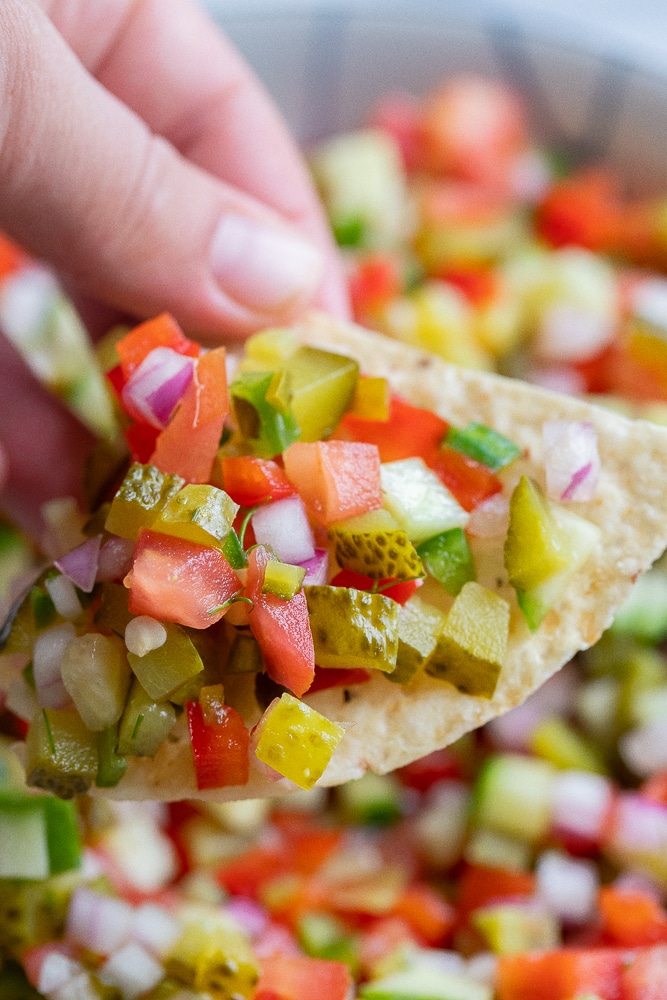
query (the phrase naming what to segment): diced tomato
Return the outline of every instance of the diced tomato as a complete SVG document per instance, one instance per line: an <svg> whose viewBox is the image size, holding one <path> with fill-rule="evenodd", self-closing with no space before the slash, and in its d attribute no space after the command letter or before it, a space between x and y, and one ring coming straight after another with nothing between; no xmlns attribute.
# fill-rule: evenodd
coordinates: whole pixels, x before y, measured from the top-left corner
<svg viewBox="0 0 667 1000"><path fill-rule="evenodd" d="M461 763L451 749L444 748L435 751L402 767L398 772L398 776L402 784L421 792L425 792L442 780L457 779L462 777Z"/></svg>
<svg viewBox="0 0 667 1000"><path fill-rule="evenodd" d="M579 172L555 183L548 192L537 212L536 223L538 232L547 242L556 247L578 245L594 251L612 251L618 242L623 216L623 207L617 180L606 171L595 169Z"/></svg>
<svg viewBox="0 0 667 1000"><path fill-rule="evenodd" d="M221 461L221 474L223 487L235 502L243 507L251 507L269 500L278 500L297 494L296 487L292 484L281 466L275 461L252 456L223 457Z"/></svg>
<svg viewBox="0 0 667 1000"><path fill-rule="evenodd" d="M424 158L423 149L422 111L420 101L411 94L393 92L382 96L371 112L369 122L372 127L378 128L388 134L396 143L400 150L406 171L411 172L419 167Z"/></svg>
<svg viewBox="0 0 667 1000"><path fill-rule="evenodd" d="M641 786L640 792L643 797L648 798L663 805L667 806L667 771L663 771L656 773L647 779Z"/></svg>
<svg viewBox="0 0 667 1000"><path fill-rule="evenodd" d="M621 978L623 963L623 952L619 949L563 949L555 951L519 953L499 956L497 969L496 1000L571 1000L578 995L593 994L601 1000L621 1000Z"/></svg>
<svg viewBox="0 0 667 1000"><path fill-rule="evenodd" d="M124 436L130 451L131 457L133 461L145 464L149 462L149 460L155 449L158 436L160 432L159 429L152 426L144 422L137 422L128 426L124 431Z"/></svg>
<svg viewBox="0 0 667 1000"><path fill-rule="evenodd" d="M499 279L496 273L489 268L471 268L454 269L448 268L438 273L437 277L453 285L461 291L472 305L481 307L492 301L498 291Z"/></svg>
<svg viewBox="0 0 667 1000"><path fill-rule="evenodd" d="M400 265L395 258L378 253L361 259L357 262L349 280L350 293L354 316L359 321L365 317L369 317L378 309L398 296L402 292L403 283Z"/></svg>
<svg viewBox="0 0 667 1000"><path fill-rule="evenodd" d="M0 280L14 272L27 265L30 261L29 255L19 246L2 233L0 233Z"/></svg>
<svg viewBox="0 0 667 1000"><path fill-rule="evenodd" d="M290 600L285 600L272 593L262 593L265 567L270 558L269 552L263 546L257 546L250 551L245 594L254 602L249 617L249 625L262 650L267 672L274 681L300 697L307 691L313 681L315 668L314 649L306 600L303 590L297 592Z"/></svg>
<svg viewBox="0 0 667 1000"><path fill-rule="evenodd" d="M195 764L198 790L247 784L249 769L249 733L239 713L228 705L222 706L216 714L215 723L206 723L200 702L187 702L188 723Z"/></svg>
<svg viewBox="0 0 667 1000"><path fill-rule="evenodd" d="M447 431L449 424L431 411L413 405L396 396L392 396L389 419L385 421L365 420L348 414L344 416L335 433L334 437L342 439L369 443L378 446L381 462L387 462L413 456L421 457L428 462L437 450Z"/></svg>
<svg viewBox="0 0 667 1000"><path fill-rule="evenodd" d="M371 676L369 671L359 668L351 668L345 669L316 667L314 679L309 689L309 694L335 687L349 687L369 681Z"/></svg>
<svg viewBox="0 0 667 1000"><path fill-rule="evenodd" d="M382 507L382 493L380 483L380 457L377 447L371 444L334 440L310 442L296 442L288 447L283 456L286 474L297 488L312 519L324 526Z"/></svg>
<svg viewBox="0 0 667 1000"><path fill-rule="evenodd" d="M200 346L186 337L176 320L169 313L164 313L135 327L115 344L124 378L128 378L150 352L157 347L162 346L170 348L178 353L196 357L200 352Z"/></svg>
<svg viewBox="0 0 667 1000"><path fill-rule="evenodd" d="M207 628L224 616L227 602L242 589L236 574L224 556L218 549L142 528L137 540L131 577L128 605L131 614L150 615L160 620L177 622L198 629Z"/></svg>
<svg viewBox="0 0 667 1000"><path fill-rule="evenodd" d="M598 907L602 924L602 931L609 943L629 947L638 947L667 941L667 912L655 897L648 892L605 885L600 891L598 899Z"/></svg>
<svg viewBox="0 0 667 1000"><path fill-rule="evenodd" d="M486 466L447 445L442 445L432 457L428 464L465 510L470 511L490 497L502 491L502 483L495 473Z"/></svg>
<svg viewBox="0 0 667 1000"><path fill-rule="evenodd" d="M224 861L216 871L216 877L221 884L231 895L257 898L259 890L263 884L284 873L286 864L285 852L282 846L274 845L268 846L258 845Z"/></svg>
<svg viewBox="0 0 667 1000"><path fill-rule="evenodd" d="M208 351L199 358L194 371L193 378L168 425L159 435L150 462L163 471L181 475L187 482L204 483L209 481L221 436L225 418L229 410L225 348L221 347Z"/></svg>
<svg viewBox="0 0 667 1000"><path fill-rule="evenodd" d="M433 947L441 946L456 923L456 911L434 888L424 883L415 882L406 888L392 909L392 915L402 918L422 941Z"/></svg>
<svg viewBox="0 0 667 1000"><path fill-rule="evenodd" d="M526 116L522 101L513 91L499 83L476 75L458 77L446 82L432 93L425 103L423 119L424 146L428 165L435 171L494 186L503 186L507 183L509 171L517 154L526 146Z"/></svg>
<svg viewBox="0 0 667 1000"><path fill-rule="evenodd" d="M468 864L464 868L459 879L456 902L460 912L465 916L488 903L525 897L532 895L535 888L535 879L533 874L529 872Z"/></svg>
<svg viewBox="0 0 667 1000"><path fill-rule="evenodd" d="M667 945L656 945L655 947L644 949L629 957L627 967L623 969L621 976L622 990L622 1000L665 1000L667 996Z"/></svg>
<svg viewBox="0 0 667 1000"><path fill-rule="evenodd" d="M346 587L361 590L371 591L380 586L382 593L391 598L401 605L405 604L408 600L424 582L420 579L393 582L390 578L377 580L348 569L343 569L333 576L330 582L332 586Z"/></svg>
<svg viewBox="0 0 667 1000"><path fill-rule="evenodd" d="M614 341L608 348L588 361L576 365L577 372L584 377L587 391L593 393L606 393L618 395L626 399L640 402L653 401L667 402L667 369L664 365L663 351L659 346L652 350L640 340L634 338Z"/></svg>
<svg viewBox="0 0 667 1000"><path fill-rule="evenodd" d="M291 956L275 954L261 959L261 974L253 1000L264 1000L273 993L283 1000L347 1000L351 993L353 983L349 967L345 963L326 959L316 959L303 956Z"/></svg>

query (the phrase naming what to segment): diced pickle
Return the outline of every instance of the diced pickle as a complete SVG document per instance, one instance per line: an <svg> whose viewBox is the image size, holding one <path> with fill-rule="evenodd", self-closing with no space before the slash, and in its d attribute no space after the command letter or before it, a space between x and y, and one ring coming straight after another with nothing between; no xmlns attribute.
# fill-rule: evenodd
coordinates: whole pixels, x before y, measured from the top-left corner
<svg viewBox="0 0 667 1000"><path fill-rule="evenodd" d="M263 371L274 370L280 367L300 347L294 330L290 328L273 327L258 332L249 337L245 345L245 356L240 365L245 371L254 369Z"/></svg>
<svg viewBox="0 0 667 1000"><path fill-rule="evenodd" d="M26 740L26 778L28 785L44 789L66 800L89 790L96 776L98 761L95 735L85 725L78 713L73 710L44 709L37 712L31 723Z"/></svg>
<svg viewBox="0 0 667 1000"><path fill-rule="evenodd" d="M264 664L260 646L253 634L248 631L236 630L225 667L225 674L258 673L264 669Z"/></svg>
<svg viewBox="0 0 667 1000"><path fill-rule="evenodd" d="M151 698L142 687L136 678L130 690L127 703L119 725L117 753L124 756L154 756L176 721L176 710L169 701L157 701Z"/></svg>
<svg viewBox="0 0 667 1000"><path fill-rule="evenodd" d="M128 471L111 504L105 526L108 531L126 538L136 539L141 528L150 526L165 505L185 484L185 480L178 475L165 473L153 465L134 463Z"/></svg>
<svg viewBox="0 0 667 1000"><path fill-rule="evenodd" d="M535 482L526 476L522 476L510 497L510 520L504 550L504 559L510 582L516 589L524 591L534 588L553 575L566 569L571 555L566 536L559 530L549 502Z"/></svg>
<svg viewBox="0 0 667 1000"><path fill-rule="evenodd" d="M390 680L400 683L409 683L423 667L435 648L438 634L445 621L446 614L414 595L399 609L399 639L396 669L387 676Z"/></svg>
<svg viewBox="0 0 667 1000"><path fill-rule="evenodd" d="M290 395L290 406L301 432L300 441L315 441L329 437L339 422L350 403L358 380L359 368L358 362L349 357L307 346L299 348L287 358L282 366L287 375Z"/></svg>
<svg viewBox="0 0 667 1000"><path fill-rule="evenodd" d="M127 761L125 756L117 753L118 727L114 725L107 728L97 734L98 768L95 783L97 787L104 788L115 787L123 776L127 768Z"/></svg>
<svg viewBox="0 0 667 1000"><path fill-rule="evenodd" d="M153 523L153 529L198 543L223 547L231 528L239 507L225 491L214 486L203 484L188 484L171 497Z"/></svg>
<svg viewBox="0 0 667 1000"><path fill-rule="evenodd" d="M507 601L473 581L464 586L455 600L439 633L435 648L424 667L427 673L452 684L463 693L489 698L493 695L506 653L509 629L510 610Z"/></svg>
<svg viewBox="0 0 667 1000"><path fill-rule="evenodd" d="M95 624L111 631L124 638L125 627L133 617L128 608L128 589L120 583L105 582L100 585L100 604L94 618Z"/></svg>
<svg viewBox="0 0 667 1000"><path fill-rule="evenodd" d="M200 673L203 669L203 662L188 633L180 626L172 622L163 622L166 638L163 644L141 656L128 651L128 660L135 675L148 695L156 701L167 698L180 687Z"/></svg>
<svg viewBox="0 0 667 1000"><path fill-rule="evenodd" d="M315 662L321 667L362 668L374 668L389 674L395 669L398 651L399 619L399 605L389 597L352 588L322 585L304 587L315 651Z"/></svg>
<svg viewBox="0 0 667 1000"><path fill-rule="evenodd" d="M344 735L344 730L340 725L326 718L314 709L288 693L284 694L270 705L258 726L259 737L255 751L257 758L305 790L312 788L324 771L336 747Z"/></svg>
<svg viewBox="0 0 667 1000"><path fill-rule="evenodd" d="M266 564L262 589L262 593L270 593L286 600L292 599L300 589L306 574L305 568L272 560Z"/></svg>
<svg viewBox="0 0 667 1000"><path fill-rule="evenodd" d="M270 459L285 450L289 444L299 439L299 427L287 401L282 399L280 390L284 381L284 375L279 372L240 371L230 385L230 394L235 416L242 436L256 455Z"/></svg>
<svg viewBox="0 0 667 1000"><path fill-rule="evenodd" d="M118 637L91 632L73 638L66 647L61 658L61 675L65 687L87 727L94 731L100 731L116 723L121 716L131 679L131 674L124 645Z"/></svg>
<svg viewBox="0 0 667 1000"><path fill-rule="evenodd" d="M335 557L340 566L375 579L398 578L402 579L423 576L424 570L420 558L406 533L387 510L375 510L335 523L331 530L335 546Z"/></svg>
<svg viewBox="0 0 667 1000"><path fill-rule="evenodd" d="M191 904L179 914L185 925L182 935L170 949L164 963L167 974L189 988L218 1000L238 1000L251 997L259 977L259 968L248 940L237 924L218 908L214 909L201 905Z"/></svg>

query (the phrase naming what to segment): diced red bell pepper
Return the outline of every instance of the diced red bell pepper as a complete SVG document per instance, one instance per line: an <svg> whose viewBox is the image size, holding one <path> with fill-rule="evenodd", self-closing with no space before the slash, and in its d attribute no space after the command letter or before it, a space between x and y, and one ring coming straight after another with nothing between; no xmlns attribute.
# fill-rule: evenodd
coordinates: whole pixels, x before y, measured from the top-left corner
<svg viewBox="0 0 667 1000"><path fill-rule="evenodd" d="M343 569L333 576L330 582L332 586L345 587L361 590L371 591L379 587L384 595L391 598L401 605L405 604L408 600L423 583L422 579L409 580L392 582L392 578L374 579L348 569Z"/></svg>
<svg viewBox="0 0 667 1000"><path fill-rule="evenodd" d="M316 522L327 527L335 522L377 509L382 506L382 494L380 482L380 458L378 450L374 445L340 440L329 440L312 442L296 442L288 447L283 456L286 474L297 488L309 515Z"/></svg>
<svg viewBox="0 0 667 1000"><path fill-rule="evenodd" d="M132 461L144 464L148 463L150 458L154 451L160 430L142 421L131 424L124 431L124 436L130 451Z"/></svg>
<svg viewBox="0 0 667 1000"><path fill-rule="evenodd" d="M667 941L667 912L657 899L648 892L605 885L600 891L598 898L598 906L604 937L612 944L631 948L645 946Z"/></svg>
<svg viewBox="0 0 667 1000"><path fill-rule="evenodd" d="M284 1000L347 1000L350 995L353 983L349 967L343 962L299 956L291 956L276 954L260 959L261 972L259 982L255 990L254 1000L264 1000L273 993Z"/></svg>
<svg viewBox="0 0 667 1000"><path fill-rule="evenodd" d="M627 958L627 966L623 970L621 976L622 1000L664 1000L667 995L667 945L657 945L650 948L643 949Z"/></svg>
<svg viewBox="0 0 667 1000"><path fill-rule="evenodd" d="M392 914L404 920L421 940L431 947L442 946L456 922L456 911L435 888L424 883L415 882L406 888L392 909Z"/></svg>
<svg viewBox="0 0 667 1000"><path fill-rule="evenodd" d="M437 450L449 427L448 423L429 410L415 406L396 396L391 397L389 420L383 421L366 420L346 413L333 436L337 438L375 444L378 448L382 463L415 456L422 457L427 463Z"/></svg>
<svg viewBox="0 0 667 1000"><path fill-rule="evenodd" d="M193 701L187 703L188 724L194 758L198 790L247 784L249 769L249 733L240 714L233 708L227 705L220 706L214 722L206 722L201 703Z"/></svg>
<svg viewBox="0 0 667 1000"><path fill-rule="evenodd" d="M233 896L244 896L257 899L263 885L284 874L286 869L286 860L284 847L276 845L266 846L253 847L223 862L216 872L216 878L225 889Z"/></svg>
<svg viewBox="0 0 667 1000"><path fill-rule="evenodd" d="M285 600L272 593L262 593L265 568L272 557L264 547L258 545L249 552L245 594L254 603L248 619L250 627L261 648L267 672L274 681L300 697L308 690L313 680L315 671L314 648L305 594L301 589L292 598Z"/></svg>
<svg viewBox="0 0 667 1000"><path fill-rule="evenodd" d="M496 1000L571 1000L578 995L593 994L601 1000L621 1000L621 978L625 955L621 949L602 948L598 949L563 948L555 951L519 953L499 956L497 969Z"/></svg>
<svg viewBox="0 0 667 1000"><path fill-rule="evenodd" d="M373 312L393 300L401 293L403 283L400 265L396 258L377 253L359 260L350 278L349 285L354 317L359 321L366 317L372 316Z"/></svg>
<svg viewBox="0 0 667 1000"><path fill-rule="evenodd" d="M461 914L465 916L484 905L502 900L508 900L531 896L535 888L535 879L533 874L529 872L469 864L465 866L459 878L456 903Z"/></svg>
<svg viewBox="0 0 667 1000"><path fill-rule="evenodd" d="M310 694L336 687L348 687L369 681L371 676L369 671L359 668L330 668L316 667L314 679L309 689Z"/></svg>
<svg viewBox="0 0 667 1000"><path fill-rule="evenodd" d="M128 378L150 352L157 347L168 347L181 354L197 357L201 351L198 344L186 337L176 320L169 313L163 313L136 326L114 345L119 358L124 379Z"/></svg>
<svg viewBox="0 0 667 1000"><path fill-rule="evenodd" d="M421 792L426 792L440 781L452 779L459 779L463 777L461 764L458 758L450 748L444 748L435 751L402 767L397 773L402 784Z"/></svg>
<svg viewBox="0 0 667 1000"><path fill-rule="evenodd" d="M491 268L472 267L470 268L448 269L438 272L437 277L458 288L472 305L479 307L485 306L494 299L498 289L499 281L498 275Z"/></svg>
<svg viewBox="0 0 667 1000"><path fill-rule="evenodd" d="M465 510L470 511L490 497L502 491L502 484L496 474L486 466L455 449L447 445L442 445L432 457L428 464Z"/></svg>
<svg viewBox="0 0 667 1000"><path fill-rule="evenodd" d="M225 348L221 347L206 352L197 361L191 381L180 403L167 426L158 436L155 449L149 461L163 471L180 475L189 483L206 483L210 479L225 420L229 410Z"/></svg>
<svg viewBox="0 0 667 1000"><path fill-rule="evenodd" d="M553 246L560 247L575 244L594 251L605 252L612 251L617 245L622 226L624 208L621 198L617 179L607 172L598 168L577 173L555 183L547 193L537 213L536 222L538 233Z"/></svg>
<svg viewBox="0 0 667 1000"><path fill-rule="evenodd" d="M241 590L240 580L224 556L218 549L147 529L141 529L137 540L131 577L128 606L131 613L149 615L163 621L171 621L195 628L208 628L225 614L227 602Z"/></svg>
<svg viewBox="0 0 667 1000"><path fill-rule="evenodd" d="M253 456L235 456L221 458L221 475L223 488L236 503L243 507L251 507L269 500L275 501L297 494L296 487L291 483L282 467L276 461Z"/></svg>
<svg viewBox="0 0 667 1000"><path fill-rule="evenodd" d="M645 781L640 788L640 792L643 797L648 798L663 805L667 806L667 771L662 771L654 774Z"/></svg>
<svg viewBox="0 0 667 1000"><path fill-rule="evenodd" d="M0 280L4 278L30 263L30 258L26 252L19 246L2 233L0 233Z"/></svg>

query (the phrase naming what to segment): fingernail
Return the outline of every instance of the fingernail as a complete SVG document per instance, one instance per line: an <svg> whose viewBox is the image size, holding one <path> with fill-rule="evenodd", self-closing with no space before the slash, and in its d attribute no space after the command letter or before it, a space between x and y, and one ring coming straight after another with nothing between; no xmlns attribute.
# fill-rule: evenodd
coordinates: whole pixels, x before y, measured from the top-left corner
<svg viewBox="0 0 667 1000"><path fill-rule="evenodd" d="M223 216L213 236L210 260L213 276L222 290L239 304L253 311L282 311L299 299L306 299L315 292L323 273L323 258L316 247L296 233L284 228L268 226L246 216L230 213Z"/></svg>

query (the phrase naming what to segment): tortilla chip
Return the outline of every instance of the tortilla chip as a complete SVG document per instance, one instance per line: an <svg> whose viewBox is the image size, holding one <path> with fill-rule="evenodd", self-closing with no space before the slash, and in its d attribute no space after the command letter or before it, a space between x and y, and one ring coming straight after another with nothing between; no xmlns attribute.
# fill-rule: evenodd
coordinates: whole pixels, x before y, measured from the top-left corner
<svg viewBox="0 0 667 1000"><path fill-rule="evenodd" d="M600 481L593 501L567 505L602 529L600 542L561 600L532 634L518 609L500 557L482 572L493 574L494 580L479 579L510 598L513 606L508 652L492 699L462 694L448 683L421 675L407 685L392 683L379 673L363 686L323 690L303 699L330 719L340 722L347 730L319 784L326 787L362 776L367 770L386 773L448 744L522 702L577 652L595 643L627 596L635 580L667 547L667 429L625 417L578 399L560 396L516 380L456 367L436 357L318 313L307 318L296 328L302 342L354 356L365 374L386 377L394 390L412 403L433 410L450 423L461 426L472 420L488 425L519 444L526 454L509 468L504 480L511 487L523 471L544 485L542 427L544 420L561 419L592 422L596 429L601 462ZM127 772L117 787L93 792L115 798L171 800L189 798L224 800L285 794L295 788L288 781L270 781L259 765L252 764L249 784L198 793L186 721L182 716L155 758L131 758ZM251 700L246 723L256 723L260 709Z"/></svg>

